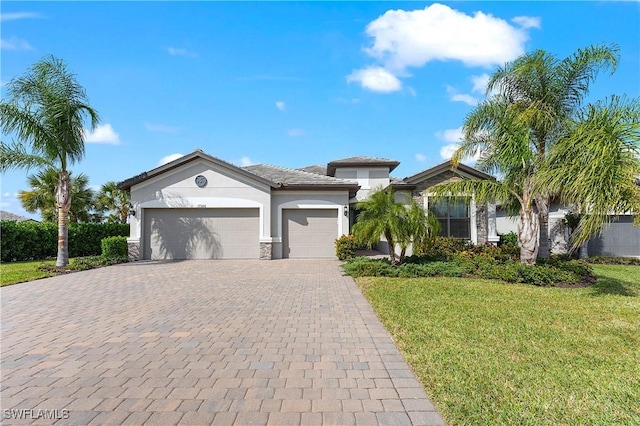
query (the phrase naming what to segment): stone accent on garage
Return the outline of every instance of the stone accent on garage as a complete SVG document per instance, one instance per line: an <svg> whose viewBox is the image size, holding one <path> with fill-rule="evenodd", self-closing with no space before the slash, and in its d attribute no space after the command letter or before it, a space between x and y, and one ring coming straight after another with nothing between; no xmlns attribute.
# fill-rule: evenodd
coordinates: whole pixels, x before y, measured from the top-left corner
<svg viewBox="0 0 640 426"><path fill-rule="evenodd" d="M272 258L272 243L270 242L260 242L260 260L271 260Z"/></svg>
<svg viewBox="0 0 640 426"><path fill-rule="evenodd" d="M476 209L476 215L477 237L477 244L486 244L488 241L488 223L487 210L486 206L480 205Z"/></svg>
<svg viewBox="0 0 640 426"><path fill-rule="evenodd" d="M127 242L128 248L128 260L131 262L140 260L140 242L138 241L129 241Z"/></svg>

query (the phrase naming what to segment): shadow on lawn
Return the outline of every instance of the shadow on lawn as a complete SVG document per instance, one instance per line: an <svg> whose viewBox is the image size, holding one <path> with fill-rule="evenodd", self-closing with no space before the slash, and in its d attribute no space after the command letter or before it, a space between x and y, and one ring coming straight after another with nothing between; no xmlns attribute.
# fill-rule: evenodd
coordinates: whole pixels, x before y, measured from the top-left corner
<svg viewBox="0 0 640 426"><path fill-rule="evenodd" d="M591 295L595 296L606 295L618 295L632 297L638 297L638 292L634 289L629 281L626 281L608 277L599 276L597 282L590 286L592 290Z"/></svg>

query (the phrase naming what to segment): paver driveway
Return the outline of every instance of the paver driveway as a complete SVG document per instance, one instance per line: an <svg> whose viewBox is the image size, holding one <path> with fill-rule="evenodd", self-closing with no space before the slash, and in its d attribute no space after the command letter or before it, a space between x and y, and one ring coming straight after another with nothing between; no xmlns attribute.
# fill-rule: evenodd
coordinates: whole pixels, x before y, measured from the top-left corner
<svg viewBox="0 0 640 426"><path fill-rule="evenodd" d="M444 424L388 335L351 278L342 276L338 261L314 260L280 260L276 261L195 261L125 264L2 288L2 388L1 395L3 424L30 423L52 424L56 416L61 424Z"/></svg>

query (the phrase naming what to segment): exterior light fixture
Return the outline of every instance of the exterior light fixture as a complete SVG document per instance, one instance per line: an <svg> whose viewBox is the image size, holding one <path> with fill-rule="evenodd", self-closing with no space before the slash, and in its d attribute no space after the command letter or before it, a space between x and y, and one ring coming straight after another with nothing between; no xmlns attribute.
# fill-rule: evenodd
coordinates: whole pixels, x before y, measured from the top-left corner
<svg viewBox="0 0 640 426"><path fill-rule="evenodd" d="M133 207L132 203L129 203L128 208L128 215L134 217L135 217L135 213L136 214L134 206Z"/></svg>
<svg viewBox="0 0 640 426"><path fill-rule="evenodd" d="M345 205L343 210L344 216L348 216L348 212L349 212L348 206Z"/></svg>

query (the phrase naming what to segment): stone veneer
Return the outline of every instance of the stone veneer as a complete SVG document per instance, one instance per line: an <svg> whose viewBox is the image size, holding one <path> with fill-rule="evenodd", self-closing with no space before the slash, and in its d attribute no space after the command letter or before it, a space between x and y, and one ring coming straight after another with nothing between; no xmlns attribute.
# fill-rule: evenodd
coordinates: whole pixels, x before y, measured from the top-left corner
<svg viewBox="0 0 640 426"><path fill-rule="evenodd" d="M271 260L272 258L272 243L268 242L260 242L260 260Z"/></svg>
<svg viewBox="0 0 640 426"><path fill-rule="evenodd" d="M481 205L476 207L476 217L477 239L477 244L486 244L488 241L488 226L487 222L488 220L486 207Z"/></svg>
<svg viewBox="0 0 640 426"><path fill-rule="evenodd" d="M128 259L131 263L131 261L136 261L140 260L140 243L138 242L128 242Z"/></svg>

